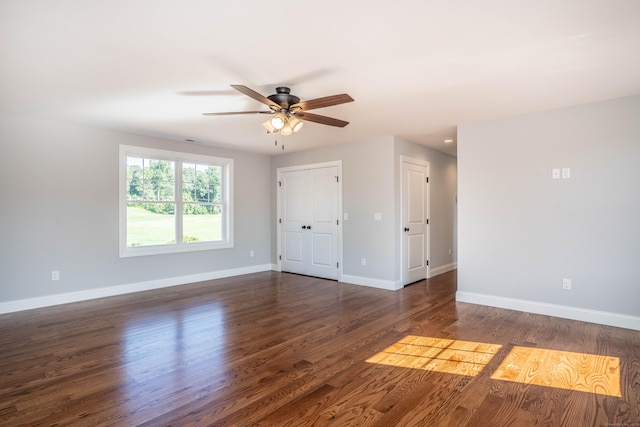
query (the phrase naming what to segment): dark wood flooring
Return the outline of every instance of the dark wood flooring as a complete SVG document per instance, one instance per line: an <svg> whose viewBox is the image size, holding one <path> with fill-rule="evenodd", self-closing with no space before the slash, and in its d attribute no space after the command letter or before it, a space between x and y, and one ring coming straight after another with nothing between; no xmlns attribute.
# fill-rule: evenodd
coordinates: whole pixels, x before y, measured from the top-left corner
<svg viewBox="0 0 640 427"><path fill-rule="evenodd" d="M268 272L10 314L0 315L0 426L106 425L129 426L566 426L640 426L640 332L618 328L455 302L456 272L450 272L393 292L284 273ZM514 345L529 346L620 357L622 398L494 380L489 377ZM367 359L408 335L414 335L499 344L503 346L480 374L474 377L366 363Z"/></svg>

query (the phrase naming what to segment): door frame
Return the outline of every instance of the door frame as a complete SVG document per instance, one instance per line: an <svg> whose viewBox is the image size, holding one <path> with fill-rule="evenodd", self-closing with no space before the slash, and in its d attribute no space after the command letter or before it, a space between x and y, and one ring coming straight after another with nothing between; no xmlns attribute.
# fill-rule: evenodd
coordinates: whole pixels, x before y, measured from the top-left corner
<svg viewBox="0 0 640 427"><path fill-rule="evenodd" d="M400 198L398 231L400 249L398 262L400 267L400 284L404 288L405 271L403 261L405 255L406 249L403 244L403 234L402 230L403 225L404 213L403 184L404 179L403 172L404 163L411 163L426 167L427 175L429 181L425 187L425 202L427 206L425 210L426 218L429 222L426 226L426 233L424 253L426 254L426 258L429 262L426 266L426 271L425 278L431 278L430 238L431 234L430 230L432 222L430 212L431 203L430 198L430 162L422 159L401 155L399 160L400 168L399 166L400 175L398 192L399 191Z"/></svg>
<svg viewBox="0 0 640 427"><path fill-rule="evenodd" d="M276 179L275 183L277 196L276 199L276 228L277 232L276 251L276 271L282 272L282 226L281 222L282 214L282 193L280 184L282 180L282 174L287 172L308 170L329 167L337 167L338 179L338 217L337 240L337 260L338 264L337 275L337 281L341 281L343 268L342 234L343 220L342 189L342 160L336 160L327 162L298 165L277 168Z"/></svg>

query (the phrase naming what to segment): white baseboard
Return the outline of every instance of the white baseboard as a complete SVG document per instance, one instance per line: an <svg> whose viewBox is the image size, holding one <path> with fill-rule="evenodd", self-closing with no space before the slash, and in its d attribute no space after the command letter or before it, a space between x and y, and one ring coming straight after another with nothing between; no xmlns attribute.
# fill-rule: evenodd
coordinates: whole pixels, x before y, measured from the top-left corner
<svg viewBox="0 0 640 427"><path fill-rule="evenodd" d="M340 282L365 286L395 291L403 288L402 283L399 281L383 280L366 277L347 275L341 275ZM445 265L430 270L430 277L432 277L457 269L457 262Z"/></svg>
<svg viewBox="0 0 640 427"><path fill-rule="evenodd" d="M520 311L588 322L635 330L640 330L640 317L622 314L552 304L489 295L458 291L456 294L456 301L489 306Z"/></svg>
<svg viewBox="0 0 640 427"><path fill-rule="evenodd" d="M0 303L0 314L20 311L51 306L106 297L161 288L229 277L266 271L270 271L274 268L272 264L266 264L254 266L196 274L134 283L67 293L57 294L40 297L4 302Z"/></svg>
<svg viewBox="0 0 640 427"><path fill-rule="evenodd" d="M429 274L430 272L430 278L453 270L457 269L457 262L455 262L449 264L434 268L430 269Z"/></svg>
<svg viewBox="0 0 640 427"><path fill-rule="evenodd" d="M398 281L390 281L357 276L345 275L343 274L340 279L340 282L359 285L383 289L390 290L397 290L402 289L402 284Z"/></svg>

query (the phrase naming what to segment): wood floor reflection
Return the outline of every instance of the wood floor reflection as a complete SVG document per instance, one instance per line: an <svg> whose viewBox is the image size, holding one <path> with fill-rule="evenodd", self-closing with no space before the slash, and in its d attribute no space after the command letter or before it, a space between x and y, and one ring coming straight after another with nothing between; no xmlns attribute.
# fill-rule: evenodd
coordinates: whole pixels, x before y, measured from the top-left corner
<svg viewBox="0 0 640 427"><path fill-rule="evenodd" d="M569 426L632 425L640 423L640 332L568 320L455 302L456 273L450 272L394 292L281 273L267 272L0 316L0 425L154 426L185 425L224 426L507 426ZM512 351L520 347L616 357L619 361L619 397L491 378ZM459 374L366 362L371 358L399 344L412 353L426 342L406 337L427 337L461 343L448 358L479 358L470 348L482 343L496 347L492 357L481 356L486 365L472 374Z"/></svg>

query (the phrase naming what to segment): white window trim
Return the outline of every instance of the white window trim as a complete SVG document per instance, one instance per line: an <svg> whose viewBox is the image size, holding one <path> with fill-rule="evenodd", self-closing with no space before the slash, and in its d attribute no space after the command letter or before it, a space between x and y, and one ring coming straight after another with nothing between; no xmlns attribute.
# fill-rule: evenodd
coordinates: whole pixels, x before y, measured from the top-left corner
<svg viewBox="0 0 640 427"><path fill-rule="evenodd" d="M120 145L119 150L119 252L120 258L129 257L177 253L230 248L234 247L233 224L233 169L234 163L232 159L141 147L124 145ZM222 228L223 240L214 242L199 242L179 243L166 245L127 247L127 205L126 178L127 174L126 157L133 156L152 157L164 160L174 161L178 164L184 162L198 162L221 166L223 167L223 195L224 215ZM178 220L176 227L183 227ZM181 182L177 185L181 188Z"/></svg>

